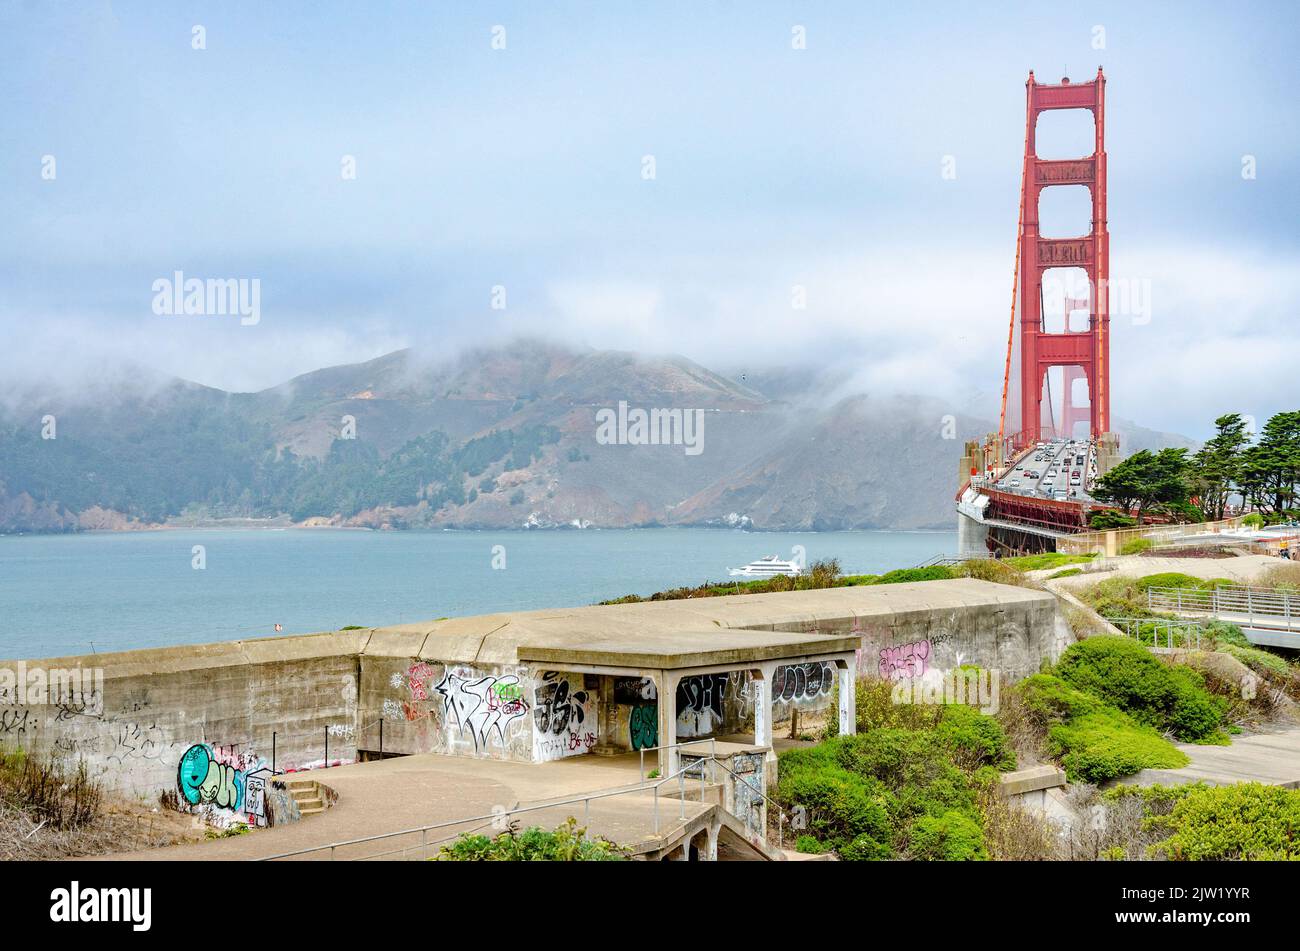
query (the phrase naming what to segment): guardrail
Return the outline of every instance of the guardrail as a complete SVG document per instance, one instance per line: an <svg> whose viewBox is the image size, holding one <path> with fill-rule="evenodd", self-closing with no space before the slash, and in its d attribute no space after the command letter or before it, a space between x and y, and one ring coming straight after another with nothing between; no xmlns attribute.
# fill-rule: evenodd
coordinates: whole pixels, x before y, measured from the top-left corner
<svg viewBox="0 0 1300 951"><path fill-rule="evenodd" d="M1127 543L1136 539L1148 539L1157 544L1196 535L1217 534L1240 527L1243 515L1232 518L1211 522L1177 524L1173 525L1166 524L1083 532L1057 542L1057 550L1066 553L1084 553L1095 550L1105 550L1109 541L1117 551Z"/></svg>
<svg viewBox="0 0 1300 951"><path fill-rule="evenodd" d="M711 756L708 761L728 773L735 779L744 784L751 790L763 798L770 806L775 808L778 816L778 847L784 850L784 835L785 813L782 805L749 779L733 770L715 756ZM696 762L701 766L707 761L702 759Z"/></svg>
<svg viewBox="0 0 1300 951"><path fill-rule="evenodd" d="M707 738L662 745L651 747L643 747L638 751L640 755L639 768L639 778L643 781L654 777L647 777L645 770L645 753L650 752L657 752L661 750L670 750L709 744L710 756L716 756L716 738Z"/></svg>
<svg viewBox="0 0 1300 951"><path fill-rule="evenodd" d="M1185 647L1200 650L1202 646L1202 637L1208 639L1205 625L1200 622L1182 619L1152 618L1106 618L1107 621L1119 629L1126 635L1145 644L1149 639L1153 649L1161 646L1162 632L1166 648Z"/></svg>
<svg viewBox="0 0 1300 951"><path fill-rule="evenodd" d="M1234 585L1217 587L1213 589L1158 587L1148 588L1148 607L1153 610L1206 613L1219 617L1225 615L1244 616L1252 620L1257 617L1273 620L1281 619L1289 627L1293 620L1300 621L1300 595L1280 589Z"/></svg>
<svg viewBox="0 0 1300 951"><path fill-rule="evenodd" d="M958 565L966 561L992 559L993 553L985 551L977 552L967 555L954 555L942 554L934 556L912 567L916 569L938 566L951 566Z"/></svg>

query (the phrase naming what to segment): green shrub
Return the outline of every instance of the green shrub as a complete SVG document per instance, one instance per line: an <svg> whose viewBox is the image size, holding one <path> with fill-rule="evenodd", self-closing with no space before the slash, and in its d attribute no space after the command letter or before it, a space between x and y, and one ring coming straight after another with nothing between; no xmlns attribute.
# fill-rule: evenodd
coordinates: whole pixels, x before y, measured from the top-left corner
<svg viewBox="0 0 1300 951"><path fill-rule="evenodd" d="M1070 781L1098 784L1133 774L1147 768L1177 768L1188 764L1189 758L1151 728L1136 723L1112 707L1103 709L1053 726L1048 730L1051 753L1059 757Z"/></svg>
<svg viewBox="0 0 1300 951"><path fill-rule="evenodd" d="M250 828L245 822L237 822L223 828L207 827L204 831L204 836L205 840L217 840L236 837L250 833Z"/></svg>
<svg viewBox="0 0 1300 951"><path fill-rule="evenodd" d="M826 847L821 844L816 838L810 835L804 834L796 838L795 851L806 854L822 854L827 851Z"/></svg>
<svg viewBox="0 0 1300 951"><path fill-rule="evenodd" d="M1150 539L1144 538L1135 538L1122 545L1119 551L1120 555L1130 555L1139 554L1153 548L1154 544Z"/></svg>
<svg viewBox="0 0 1300 951"><path fill-rule="evenodd" d="M876 677L858 678L855 693L855 715L856 729L859 734L865 734L880 728L895 727L914 729L930 729L936 724L942 712L942 707L894 702L892 695L893 683ZM823 738L828 738L838 734L838 717L828 717ZM830 709L837 709L838 685L832 687L833 694Z"/></svg>
<svg viewBox="0 0 1300 951"><path fill-rule="evenodd" d="M1300 791L1254 783L1242 783L1228 786L1201 786L1191 789L1176 802L1168 815L1153 819L1153 823L1172 832L1169 837L1151 848L1153 853L1174 860L1206 860L1211 861L1300 859Z"/></svg>
<svg viewBox="0 0 1300 951"><path fill-rule="evenodd" d="M848 843L840 848L839 855L845 861L879 861L889 859L893 857L892 849L886 844L867 834L863 834L856 837Z"/></svg>
<svg viewBox="0 0 1300 951"><path fill-rule="evenodd" d="M973 807L974 794L966 775L952 761L950 747L935 731L923 730L881 729L869 734L837 738L834 753L838 762L848 771L875 780L890 794L885 800L892 820L901 822L923 813Z"/></svg>
<svg viewBox="0 0 1300 951"><path fill-rule="evenodd" d="M1173 734L1183 741L1206 739L1220 731L1226 709L1225 701L1208 693L1200 673L1186 667L1171 667L1164 664L1139 643L1128 638L1101 636L1087 639L1070 646L1056 666L1055 673L1068 684L1126 712L1139 722Z"/></svg>
<svg viewBox="0 0 1300 951"><path fill-rule="evenodd" d="M839 582L840 586L857 586L874 584L879 577L878 575L863 574L865 575L852 575L842 577Z"/></svg>
<svg viewBox="0 0 1300 951"><path fill-rule="evenodd" d="M1148 609L1146 590L1139 590L1134 579L1123 577L1116 577L1102 580L1081 592L1081 598L1086 602L1098 613L1108 618L1123 617L1143 618L1165 616Z"/></svg>
<svg viewBox="0 0 1300 951"><path fill-rule="evenodd" d="M1137 579L1134 584L1138 591L1145 593L1150 587L1200 588L1202 583L1200 578L1179 572L1165 572L1144 576Z"/></svg>
<svg viewBox="0 0 1300 951"><path fill-rule="evenodd" d="M1051 674L1037 674L1026 679L1016 688L1025 708L1046 732L1048 755L1058 758L1071 781L1097 783L1133 774L1145 768L1176 768L1187 764L1188 758L1152 728L1138 723L1121 710Z"/></svg>
<svg viewBox="0 0 1300 951"><path fill-rule="evenodd" d="M780 778L776 793L776 799L784 805L801 806L805 811L808 835L828 848L838 848L864 833L878 840L888 841L890 837L890 819L879 784L845 769L835 761L824 745L808 749L787 751L780 758Z"/></svg>
<svg viewBox="0 0 1300 951"><path fill-rule="evenodd" d="M1011 565L1023 571L1039 570L1073 564L1085 563L1095 559L1099 554L1095 552L1080 554L1076 554L1057 552L1046 552L1037 554L1003 559L1002 563Z"/></svg>
<svg viewBox="0 0 1300 951"><path fill-rule="evenodd" d="M1264 517L1258 513L1250 513L1243 518L1241 524L1248 527L1255 528L1262 528L1265 523Z"/></svg>
<svg viewBox="0 0 1300 951"><path fill-rule="evenodd" d="M832 738L814 747L786 751L780 755L779 781L774 797L785 807L802 806L807 820L806 833L823 847L835 849L846 861L891 858L910 842L910 831L919 817L965 816L968 826L949 818L944 825L925 831L926 857L942 858L945 850L969 857L966 845L972 825L982 836L976 777L956 765L954 751L962 751L971 762L991 759L1006 762L1005 736L956 708L940 708L934 728L910 729L883 727L866 734Z"/></svg>
<svg viewBox="0 0 1300 951"><path fill-rule="evenodd" d="M1048 577L1048 580L1053 580L1062 578L1075 576L1083 573L1081 568L1068 568L1054 573Z"/></svg>
<svg viewBox="0 0 1300 951"><path fill-rule="evenodd" d="M1106 530L1110 529L1132 527L1137 525L1137 518L1112 510L1106 510L1092 514L1090 518L1090 527L1094 530Z"/></svg>
<svg viewBox="0 0 1300 951"><path fill-rule="evenodd" d="M534 826L519 832L509 830L493 838L480 834L463 834L452 844L441 849L433 861L617 861L626 858L625 850L603 838L587 838L586 829L578 827L575 819L571 817L553 832Z"/></svg>
<svg viewBox="0 0 1300 951"><path fill-rule="evenodd" d="M942 707L942 714L934 731L948 744L959 764L971 769L990 765L999 770L1013 770L1017 764L1015 754L1011 749L1004 730L997 720L967 705L953 704Z"/></svg>
<svg viewBox="0 0 1300 951"><path fill-rule="evenodd" d="M959 576L1022 587L1036 587L1036 583L1030 581L1021 568L1014 564L1014 560L977 559L964 562L957 569Z"/></svg>
<svg viewBox="0 0 1300 951"><path fill-rule="evenodd" d="M921 568L895 569L877 577L871 584L884 584L939 580L949 580L959 576L952 568L940 565Z"/></svg>
<svg viewBox="0 0 1300 951"><path fill-rule="evenodd" d="M1291 666L1285 658L1266 650L1252 646L1238 646L1234 644L1220 644L1218 649L1230 655L1257 672L1263 671L1281 677L1288 677L1291 671Z"/></svg>
<svg viewBox="0 0 1300 951"><path fill-rule="evenodd" d="M954 811L938 816L922 816L912 824L909 835L908 857L913 859L955 861L987 860L988 856L984 846L982 828L967 815Z"/></svg>

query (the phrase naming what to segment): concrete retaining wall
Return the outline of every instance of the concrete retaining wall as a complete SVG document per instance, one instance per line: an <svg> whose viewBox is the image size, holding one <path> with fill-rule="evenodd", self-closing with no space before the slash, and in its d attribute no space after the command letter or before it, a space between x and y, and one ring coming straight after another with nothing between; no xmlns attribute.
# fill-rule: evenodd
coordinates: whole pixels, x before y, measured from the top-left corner
<svg viewBox="0 0 1300 951"><path fill-rule="evenodd" d="M0 694L0 744L41 755L52 754L87 763L92 773L111 789L148 798L175 792L181 804L220 823L241 816L255 826L274 823L279 796L269 783L271 772L310 768L326 762L339 763L355 760L358 699L357 654L365 638L346 633L61 658L4 667L24 670L23 682ZM39 671L102 670L102 688L43 698L29 692Z"/></svg>

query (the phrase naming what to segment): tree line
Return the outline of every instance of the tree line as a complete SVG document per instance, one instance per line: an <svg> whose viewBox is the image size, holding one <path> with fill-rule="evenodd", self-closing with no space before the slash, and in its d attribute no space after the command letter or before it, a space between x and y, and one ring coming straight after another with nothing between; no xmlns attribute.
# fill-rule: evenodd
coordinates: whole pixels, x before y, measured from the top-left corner
<svg viewBox="0 0 1300 951"><path fill-rule="evenodd" d="M1243 507L1258 512L1266 522L1282 521L1300 514L1300 410L1279 413L1270 418L1253 442L1246 419L1234 412L1215 419L1215 434L1193 455L1186 449L1143 450L1119 463L1098 479L1091 493L1096 500L1133 514L1129 517L1102 512L1093 517L1094 527L1111 527L1128 522L1141 524L1144 518L1158 514L1180 522L1224 519L1232 498L1240 498Z"/></svg>

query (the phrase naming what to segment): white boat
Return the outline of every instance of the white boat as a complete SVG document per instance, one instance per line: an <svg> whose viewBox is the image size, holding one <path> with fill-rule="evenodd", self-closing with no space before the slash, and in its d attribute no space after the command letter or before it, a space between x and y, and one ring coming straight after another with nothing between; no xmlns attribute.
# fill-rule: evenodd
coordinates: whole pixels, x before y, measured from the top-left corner
<svg viewBox="0 0 1300 951"><path fill-rule="evenodd" d="M748 564L741 568L729 568L729 575L737 577L766 578L777 575L796 576L800 574L802 569L794 562L781 560L775 555L769 555Z"/></svg>

